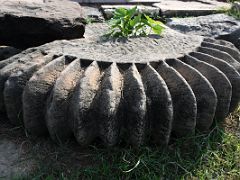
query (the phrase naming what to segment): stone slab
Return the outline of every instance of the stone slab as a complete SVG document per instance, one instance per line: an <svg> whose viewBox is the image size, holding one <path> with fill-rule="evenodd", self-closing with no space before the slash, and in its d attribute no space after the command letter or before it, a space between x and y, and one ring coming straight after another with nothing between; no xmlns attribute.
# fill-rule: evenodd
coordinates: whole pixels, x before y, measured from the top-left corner
<svg viewBox="0 0 240 180"><path fill-rule="evenodd" d="M122 8L129 9L135 7L135 5L102 5L101 8L103 12L106 19L111 19L109 18L113 17L114 11L118 8ZM138 5L137 8L139 12L143 13L152 17L156 17L159 16L160 9L156 7L149 6L143 5Z"/></svg>
<svg viewBox="0 0 240 180"><path fill-rule="evenodd" d="M29 47L36 46L58 39L66 39L79 38L83 37L84 31L84 20L82 16L82 11L81 6L77 3L66 0L21 0L11 0L7 1L3 0L0 0L1 7L0 10L0 44L8 45L20 48L25 48Z"/></svg>
<svg viewBox="0 0 240 180"><path fill-rule="evenodd" d="M206 15L214 13L224 8L225 9L231 8L231 6L229 3L225 3L216 1L209 0L193 1L189 1L171 0L162 0L161 2L157 3L154 4L154 6L158 7L161 9L161 13L162 15L167 17L182 16L195 16Z"/></svg>
<svg viewBox="0 0 240 180"><path fill-rule="evenodd" d="M239 29L240 25L240 21L239 21L232 17L225 14L214 14L212 15L202 16L196 17L176 18L171 18L167 24L170 27L182 33L186 34L195 35L199 35L211 37L217 37L221 35L225 35L231 33L236 30Z"/></svg>

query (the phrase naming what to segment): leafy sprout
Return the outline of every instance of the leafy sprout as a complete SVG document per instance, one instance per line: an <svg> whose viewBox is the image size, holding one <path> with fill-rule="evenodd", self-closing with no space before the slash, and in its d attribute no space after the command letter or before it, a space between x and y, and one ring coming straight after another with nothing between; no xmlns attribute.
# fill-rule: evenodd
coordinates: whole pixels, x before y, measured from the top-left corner
<svg viewBox="0 0 240 180"><path fill-rule="evenodd" d="M152 32L156 34L160 35L164 29L164 25L162 22L153 20L153 19L146 15L138 11L137 6L134 7L130 9L120 8L119 8L115 10L113 18L108 22L108 23L110 27L110 31L105 35L108 37L120 37L139 36L146 36Z"/></svg>

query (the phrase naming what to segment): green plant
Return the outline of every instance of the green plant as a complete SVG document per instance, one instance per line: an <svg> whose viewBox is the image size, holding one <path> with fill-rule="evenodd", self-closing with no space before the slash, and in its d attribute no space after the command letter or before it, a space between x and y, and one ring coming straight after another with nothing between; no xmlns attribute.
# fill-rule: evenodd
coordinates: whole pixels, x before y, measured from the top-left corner
<svg viewBox="0 0 240 180"><path fill-rule="evenodd" d="M228 15L233 17L237 19L240 19L240 13L239 9L235 8L232 8L228 11L227 12Z"/></svg>
<svg viewBox="0 0 240 180"><path fill-rule="evenodd" d="M113 18L107 23L110 25L110 32L107 33L106 36L111 37L120 37L139 36L146 36L152 32L156 34L160 35L164 29L164 24L159 21L154 20L148 16L139 12L137 8L137 6L134 7L130 9L120 8L119 8L115 10Z"/></svg>

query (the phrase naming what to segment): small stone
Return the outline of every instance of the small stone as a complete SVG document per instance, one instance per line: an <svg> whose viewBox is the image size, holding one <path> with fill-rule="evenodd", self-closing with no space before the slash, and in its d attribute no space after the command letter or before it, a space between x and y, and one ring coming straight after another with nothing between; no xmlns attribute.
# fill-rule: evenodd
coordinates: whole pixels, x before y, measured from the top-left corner
<svg viewBox="0 0 240 180"><path fill-rule="evenodd" d="M83 14L83 16L86 20L87 21L91 22L89 23L94 22L103 22L104 20L104 18L101 12L100 12L98 7L92 6L82 6Z"/></svg>

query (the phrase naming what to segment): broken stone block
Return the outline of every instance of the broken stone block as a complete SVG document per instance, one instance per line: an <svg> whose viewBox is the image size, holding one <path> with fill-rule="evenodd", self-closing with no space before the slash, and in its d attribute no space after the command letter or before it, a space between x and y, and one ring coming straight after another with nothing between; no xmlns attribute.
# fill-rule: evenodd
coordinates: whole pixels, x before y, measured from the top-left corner
<svg viewBox="0 0 240 180"><path fill-rule="evenodd" d="M193 16L197 16L206 15L218 12L219 11L224 8L224 9L228 9L232 6L228 3L219 2L210 0L192 1L171 0L162 0L161 2L153 4L155 5L153 6L160 8L161 10L161 15L167 17L176 17Z"/></svg>
<svg viewBox="0 0 240 180"><path fill-rule="evenodd" d="M229 34L238 29L239 29L240 25L240 21L232 17L225 14L214 14L212 15L203 16L195 17L177 18L173 18L169 19L167 25L173 29L174 29L182 33L192 35L199 35L211 37L216 37Z"/></svg>
<svg viewBox="0 0 240 180"><path fill-rule="evenodd" d="M0 0L1 7L0 10L0 43L22 49L29 47L37 46L59 39L70 39L79 38L83 37L84 31L84 19L83 19L81 6L77 3L66 0L11 0L7 1L3 0Z"/></svg>
<svg viewBox="0 0 240 180"><path fill-rule="evenodd" d="M93 6L89 6L89 5L87 6L80 6L82 7L83 15L84 19L86 19L86 21L90 23L95 22L103 22L104 20L104 18L98 7Z"/></svg>

